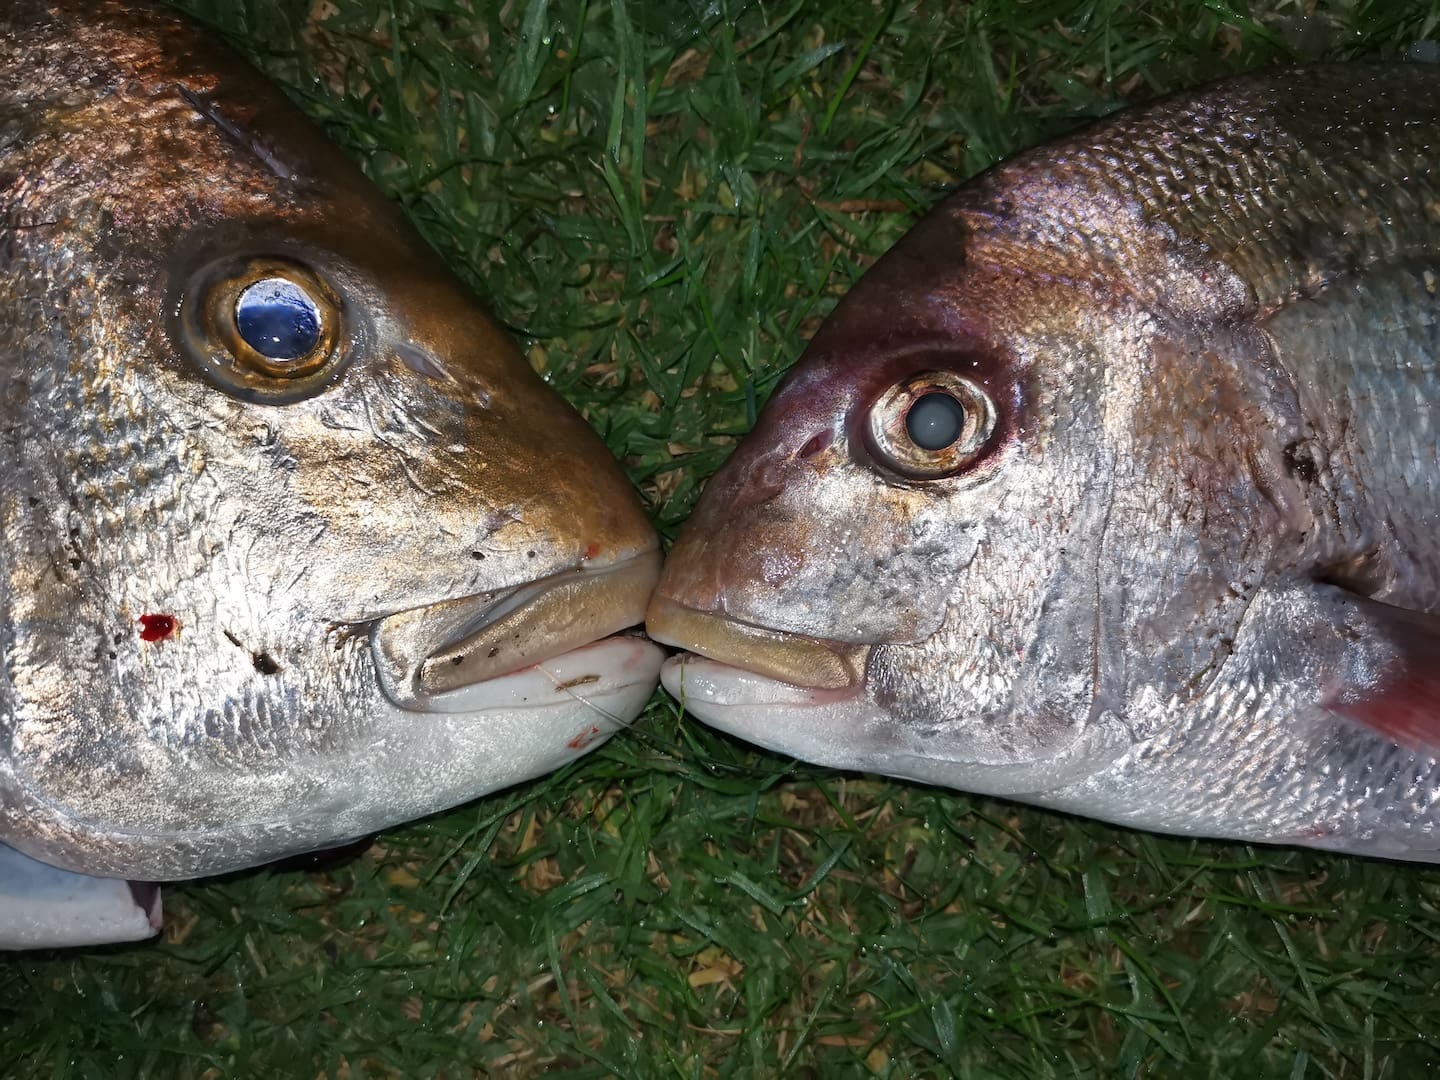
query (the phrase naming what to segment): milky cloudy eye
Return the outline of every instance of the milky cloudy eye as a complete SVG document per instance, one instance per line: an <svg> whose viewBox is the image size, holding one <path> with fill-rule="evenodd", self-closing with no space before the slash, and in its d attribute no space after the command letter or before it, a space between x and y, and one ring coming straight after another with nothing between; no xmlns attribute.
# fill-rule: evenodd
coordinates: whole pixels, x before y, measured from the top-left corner
<svg viewBox="0 0 1440 1080"><path fill-rule="evenodd" d="M292 361L305 357L314 350L321 337L321 314L315 301L302 286L286 278L268 277L247 286L239 293L235 310L236 325L241 339L259 354L271 360Z"/></svg>
<svg viewBox="0 0 1440 1080"><path fill-rule="evenodd" d="M958 374L944 370L923 372L906 378L885 390L870 408L867 425L869 447L882 464L910 479L932 479L953 475L971 463L993 434L996 421L995 406L982 387Z"/></svg>
<svg viewBox="0 0 1440 1080"><path fill-rule="evenodd" d="M180 344L209 379L231 394L246 400L282 404L304 399L326 386L339 371L343 359L342 306L336 293L315 270L285 257L226 258L207 265L187 282L178 313Z"/></svg>
<svg viewBox="0 0 1440 1080"><path fill-rule="evenodd" d="M940 451L953 444L963 432L966 418L965 407L954 397L944 392L932 392L923 395L914 402L906 413L906 431L911 441L923 450Z"/></svg>

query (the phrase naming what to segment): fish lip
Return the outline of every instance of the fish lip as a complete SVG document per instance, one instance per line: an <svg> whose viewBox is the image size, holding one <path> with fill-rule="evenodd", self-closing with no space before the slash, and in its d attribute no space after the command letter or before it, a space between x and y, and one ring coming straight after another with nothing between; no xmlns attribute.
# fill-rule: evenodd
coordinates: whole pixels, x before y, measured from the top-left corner
<svg viewBox="0 0 1440 1080"><path fill-rule="evenodd" d="M686 705L692 703L724 707L741 706L781 709L835 705L863 700L863 681L835 688L805 686L779 679L770 674L739 666L688 650L669 657L661 667L662 683L672 696ZM728 730L723 723L702 717L707 722ZM742 736L758 742L752 733Z"/></svg>
<svg viewBox="0 0 1440 1080"><path fill-rule="evenodd" d="M657 546L630 557L600 565L579 562L557 573L509 588L451 599L391 614L370 623L370 646L381 689L392 704L409 711L427 711L436 696L506 676L590 645L643 622L646 603L659 577L662 555Z"/></svg>
<svg viewBox="0 0 1440 1080"><path fill-rule="evenodd" d="M692 652L709 660L804 690L858 691L863 683L871 645L847 643L754 625L731 617L690 607L670 597L656 594L646 610L646 630L652 640Z"/></svg>

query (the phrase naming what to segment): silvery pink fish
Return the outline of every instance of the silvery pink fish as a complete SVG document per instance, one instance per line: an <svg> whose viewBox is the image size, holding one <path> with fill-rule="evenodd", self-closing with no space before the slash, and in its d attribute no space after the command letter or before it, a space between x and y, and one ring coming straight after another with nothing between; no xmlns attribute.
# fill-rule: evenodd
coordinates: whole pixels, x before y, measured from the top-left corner
<svg viewBox="0 0 1440 1080"><path fill-rule="evenodd" d="M1240 79L1129 111L998 166L939 204L845 296L704 497L674 548L647 617L652 636L692 651L666 665L661 679L701 720L797 758L999 795L1141 828L1422 860L1440 858L1440 179L1440 68L1404 66L1324 66Z"/></svg>
<svg viewBox="0 0 1440 1080"><path fill-rule="evenodd" d="M586 423L536 376L510 341L361 174L258 75L166 8L137 0L9 0L0 11L0 702L0 864L0 947L100 941L153 934L159 914L155 888L131 883L218 873L330 845L458 803L567 763L637 716L655 687L662 651L639 637L611 635L640 621L659 566L658 542L623 474Z"/></svg>

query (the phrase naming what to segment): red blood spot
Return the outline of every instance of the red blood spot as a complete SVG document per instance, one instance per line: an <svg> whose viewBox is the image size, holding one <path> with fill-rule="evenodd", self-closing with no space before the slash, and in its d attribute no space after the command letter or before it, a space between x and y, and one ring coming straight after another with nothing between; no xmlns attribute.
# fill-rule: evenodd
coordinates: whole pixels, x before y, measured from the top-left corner
<svg viewBox="0 0 1440 1080"><path fill-rule="evenodd" d="M596 542L591 542L586 548L583 556L584 560L592 560L600 553L601 545Z"/></svg>
<svg viewBox="0 0 1440 1080"><path fill-rule="evenodd" d="M588 747L600 733L600 729L596 726L592 726L588 730L581 733L567 743L568 747L574 750L582 750Z"/></svg>
<svg viewBox="0 0 1440 1080"><path fill-rule="evenodd" d="M177 627L177 620L170 614L143 614L139 620L141 624L140 637L142 641L153 643L160 641L172 635Z"/></svg>

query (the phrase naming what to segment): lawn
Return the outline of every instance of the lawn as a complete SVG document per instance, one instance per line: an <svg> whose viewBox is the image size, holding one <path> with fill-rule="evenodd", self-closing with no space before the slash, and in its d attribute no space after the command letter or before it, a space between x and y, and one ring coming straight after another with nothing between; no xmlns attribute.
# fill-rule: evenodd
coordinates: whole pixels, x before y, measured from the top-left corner
<svg viewBox="0 0 1440 1080"><path fill-rule="evenodd" d="M569 770L325 857L171 888L163 943L0 959L0 1076L529 1076L1062 1076L1413 1077L1440 1063L1440 872L1419 866L1151 836L956 793L809 768L711 733L659 696L635 728ZM915 0L506 0L189 0L186 6L227 34L366 168L522 341L534 366L586 414L625 463L668 538L828 308L927 205L1001 156L1123 104L1224 73L1300 58L1392 55L1440 31L1440 3L1405 0L978 0L968 3Z"/></svg>

